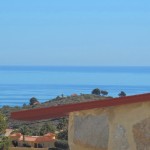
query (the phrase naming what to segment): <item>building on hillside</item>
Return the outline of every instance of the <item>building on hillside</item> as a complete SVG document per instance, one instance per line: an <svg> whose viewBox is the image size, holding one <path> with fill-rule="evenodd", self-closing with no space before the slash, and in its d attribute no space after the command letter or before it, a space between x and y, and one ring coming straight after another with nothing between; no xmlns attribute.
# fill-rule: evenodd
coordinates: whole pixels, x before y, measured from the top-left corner
<svg viewBox="0 0 150 150"><path fill-rule="evenodd" d="M4 136L8 137L13 131L13 129L6 129Z"/></svg>
<svg viewBox="0 0 150 150"><path fill-rule="evenodd" d="M13 146L17 147L21 147L25 145L28 147L41 148L47 148L52 147L54 146L55 138L55 134L51 133L46 134L43 136L29 136L25 135L24 138L24 142L23 139L23 135L20 133L15 133L10 135L10 139L12 140Z"/></svg>
<svg viewBox="0 0 150 150"><path fill-rule="evenodd" d="M59 106L45 108L41 108L30 110L15 112L11 113L11 118L19 120L37 120L61 117L69 115L69 142L70 150L150 150L150 93L144 94L110 99L95 101L81 103L75 104L71 104Z"/></svg>
<svg viewBox="0 0 150 150"><path fill-rule="evenodd" d="M23 135L20 133L12 133L14 134L10 134L9 136L12 140L16 140L16 141Z"/></svg>

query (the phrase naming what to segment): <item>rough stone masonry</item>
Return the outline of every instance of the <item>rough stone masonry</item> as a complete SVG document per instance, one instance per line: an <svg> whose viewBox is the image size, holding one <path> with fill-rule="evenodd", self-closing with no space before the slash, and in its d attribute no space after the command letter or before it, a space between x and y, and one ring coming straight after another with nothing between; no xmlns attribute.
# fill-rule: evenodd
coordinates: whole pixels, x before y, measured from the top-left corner
<svg viewBox="0 0 150 150"><path fill-rule="evenodd" d="M99 108L93 109L74 112L70 113L69 118L69 140L70 150L150 150L150 102L138 102L138 103L107 107L103 108Z"/></svg>

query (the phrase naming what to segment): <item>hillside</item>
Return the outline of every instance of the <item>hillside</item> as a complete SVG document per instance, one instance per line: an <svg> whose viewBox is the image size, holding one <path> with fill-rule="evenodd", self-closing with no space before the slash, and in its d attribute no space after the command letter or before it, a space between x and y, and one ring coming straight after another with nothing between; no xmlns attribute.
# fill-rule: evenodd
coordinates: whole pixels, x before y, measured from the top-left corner
<svg viewBox="0 0 150 150"><path fill-rule="evenodd" d="M33 135L37 135L41 134L39 133L42 127L45 123L47 123L54 128L55 132L57 130L59 130L60 123L63 124L63 128L67 129L68 122L66 121L69 119L65 118L65 124L60 122L62 122L62 120L61 118L57 118L54 120L46 120L38 121L28 122L18 121L10 119L10 113L14 111L25 110L38 108L45 107L55 106L68 104L73 103L77 103L90 101L97 100L102 100L110 98L113 98L111 97L106 97L98 95L90 94L83 94L79 95L73 94L73 95L65 97L61 96L59 98L59 96L53 99L47 101L43 103L40 103L40 102L33 105L25 105L25 104L21 107L17 106L13 107L7 106L3 106L0 110L8 119L8 126L9 128L18 129L22 126L28 126L29 130L30 128L29 134Z"/></svg>

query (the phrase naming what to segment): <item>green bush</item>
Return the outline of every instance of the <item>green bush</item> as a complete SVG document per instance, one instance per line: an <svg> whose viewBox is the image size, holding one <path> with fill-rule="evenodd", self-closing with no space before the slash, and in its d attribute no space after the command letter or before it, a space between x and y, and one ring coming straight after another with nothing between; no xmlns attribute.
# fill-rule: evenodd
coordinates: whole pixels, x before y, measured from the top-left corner
<svg viewBox="0 0 150 150"><path fill-rule="evenodd" d="M92 90L92 94L96 95L100 95L101 92L100 89L97 88Z"/></svg>
<svg viewBox="0 0 150 150"><path fill-rule="evenodd" d="M36 99L38 98L32 97L30 100L30 105L32 105L36 102L40 102Z"/></svg>
<svg viewBox="0 0 150 150"><path fill-rule="evenodd" d="M118 95L119 97L123 97L127 95L126 94L124 91L121 91Z"/></svg>
<svg viewBox="0 0 150 150"><path fill-rule="evenodd" d="M67 129L63 131L58 133L57 138L61 140L68 140L68 130Z"/></svg>
<svg viewBox="0 0 150 150"><path fill-rule="evenodd" d="M65 150L69 149L68 142L66 141L56 141L54 144L55 147L58 148L65 149Z"/></svg>
<svg viewBox="0 0 150 150"><path fill-rule="evenodd" d="M41 136L42 135L43 136L45 134L50 133L48 132L54 133L56 129L55 128L51 123L45 123L41 128L39 132Z"/></svg>
<svg viewBox="0 0 150 150"><path fill-rule="evenodd" d="M104 96L108 95L108 92L104 90L101 90L101 94Z"/></svg>

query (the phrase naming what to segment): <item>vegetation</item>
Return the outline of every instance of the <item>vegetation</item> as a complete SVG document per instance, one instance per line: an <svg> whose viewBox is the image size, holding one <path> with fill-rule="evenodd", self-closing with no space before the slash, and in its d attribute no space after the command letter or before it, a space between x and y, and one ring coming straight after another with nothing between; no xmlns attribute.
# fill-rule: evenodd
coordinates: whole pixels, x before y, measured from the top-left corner
<svg viewBox="0 0 150 150"><path fill-rule="evenodd" d="M37 122L36 121L32 122L28 122L18 121L10 119L10 113L13 111L17 111L25 109L30 109L42 107L54 106L66 104L75 103L85 102L89 101L102 100L107 98L111 98L112 97L107 97L105 96L109 93L106 91L98 90L100 91L100 95L97 91L96 94L81 94L79 95L75 94L67 97L63 95L58 96L55 98L50 100L43 103L39 103L39 105L34 105L36 104L34 103L39 101L34 97L32 97L29 101L29 105L25 104L24 103L22 107L14 106L16 107L4 106L0 109L0 110L4 115L5 113L6 118L8 118L8 128L12 128L17 131L14 132L20 132L24 135L38 136L43 135L49 132L53 132L52 133L56 132L57 134L57 139L59 139L59 141L56 145L64 145L64 141L66 143L67 143L68 137L68 118L66 117L58 119L52 120L54 121L49 120ZM2 120L0 116L0 119L2 123L0 123L0 131L4 132L7 126L7 123L5 118L2 114ZM3 139L3 141L6 140L6 142L3 142L3 147L5 146L4 143L6 143L6 145L9 145L7 139ZM61 146L61 148L59 146L55 149L59 150L58 149L63 149L63 146ZM58 144L62 141L63 144ZM7 148L4 149L7 150Z"/></svg>
<svg viewBox="0 0 150 150"><path fill-rule="evenodd" d="M49 133L49 132L54 133L56 129L55 128L52 124L45 122L47 123L43 123L45 124L41 127L40 131L40 135L43 135Z"/></svg>
<svg viewBox="0 0 150 150"><path fill-rule="evenodd" d="M69 149L68 142L63 140L64 141L56 141L54 144L56 148L59 148L64 150L68 150Z"/></svg>
<svg viewBox="0 0 150 150"><path fill-rule="evenodd" d="M26 136L29 132L29 128L25 125L24 125L19 128L19 132L23 135L23 142L25 142L25 134Z"/></svg>
<svg viewBox="0 0 150 150"><path fill-rule="evenodd" d="M121 91L118 95L119 97L123 97L127 95L126 94L124 91Z"/></svg>
<svg viewBox="0 0 150 150"><path fill-rule="evenodd" d="M4 137L4 136L0 138L0 150L9 150L10 145L10 141L8 137Z"/></svg>
<svg viewBox="0 0 150 150"><path fill-rule="evenodd" d="M0 114L0 135L4 134L7 127L7 121L5 116L1 113Z"/></svg>
<svg viewBox="0 0 150 150"><path fill-rule="evenodd" d="M68 140L68 129L66 129L58 133L57 138L57 139L62 140Z"/></svg>
<svg viewBox="0 0 150 150"><path fill-rule="evenodd" d="M30 100L30 105L34 105L36 102L40 102L36 99L38 98L32 97Z"/></svg>
<svg viewBox="0 0 150 150"><path fill-rule="evenodd" d="M100 89L97 88L92 90L92 94L99 95L100 95L101 92Z"/></svg>
<svg viewBox="0 0 150 150"><path fill-rule="evenodd" d="M59 130L63 130L67 129L68 125L68 119L66 118L61 118L59 121L58 125L57 126L58 131Z"/></svg>
<svg viewBox="0 0 150 150"><path fill-rule="evenodd" d="M1 113L0 114L0 150L8 150L9 146L9 141L8 137L5 137L4 134L6 130L7 126L7 121L5 116Z"/></svg>
<svg viewBox="0 0 150 150"><path fill-rule="evenodd" d="M95 95L107 96L108 94L108 92L104 90L100 90L99 88L94 88L96 89L93 89L91 93Z"/></svg>
<svg viewBox="0 0 150 150"><path fill-rule="evenodd" d="M108 92L104 90L102 90L99 92L103 95L101 96L107 96L108 94Z"/></svg>
<svg viewBox="0 0 150 150"><path fill-rule="evenodd" d="M6 118L8 118L8 128L19 129L23 126L26 125L28 126L28 132L27 134L36 136L44 134L46 131L45 127L42 126L46 126L44 121L43 123L42 121L37 123L36 121L32 122L33 123L20 121L12 120L10 118L10 113L14 111L17 111L25 109L33 109L33 106L35 107L34 108L44 107L62 105L64 104L77 103L90 101L97 100L101 100L108 98L112 98L110 97L103 97L99 95L91 94L80 94L82 95L70 96L66 96L68 97L63 96L59 96L55 98L40 104L39 105L30 105L31 104L36 101L37 103L37 99L31 98L30 101L29 105L23 105L22 107L14 106L16 107L7 106L3 106L0 110L4 115L5 113ZM55 131L66 130L68 126L68 118L63 118L61 119L56 119L53 121L47 121L47 122L50 126L54 126L53 127L47 131L52 131L52 133L55 129Z"/></svg>

